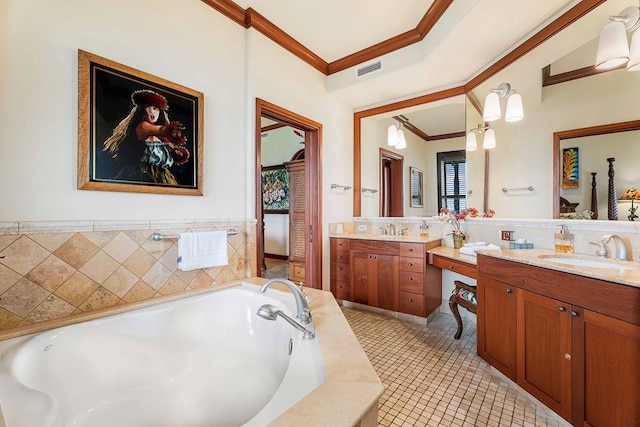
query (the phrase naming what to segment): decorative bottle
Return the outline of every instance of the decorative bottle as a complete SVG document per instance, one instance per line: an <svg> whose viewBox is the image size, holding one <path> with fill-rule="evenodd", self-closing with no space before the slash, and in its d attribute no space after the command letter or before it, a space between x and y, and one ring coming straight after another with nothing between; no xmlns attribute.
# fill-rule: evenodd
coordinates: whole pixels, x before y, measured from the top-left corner
<svg viewBox="0 0 640 427"><path fill-rule="evenodd" d="M559 233L555 233L555 250L558 252L569 253L573 253L574 249L574 234L569 233L566 225L561 225L561 230Z"/></svg>

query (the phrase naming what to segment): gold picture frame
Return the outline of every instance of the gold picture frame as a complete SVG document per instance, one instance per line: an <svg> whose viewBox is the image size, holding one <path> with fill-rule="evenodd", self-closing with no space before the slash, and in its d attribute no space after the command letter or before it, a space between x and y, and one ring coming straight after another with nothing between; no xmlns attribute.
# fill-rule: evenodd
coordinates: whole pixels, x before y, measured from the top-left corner
<svg viewBox="0 0 640 427"><path fill-rule="evenodd" d="M89 190L202 196L204 95L200 92L78 49L78 189Z"/></svg>

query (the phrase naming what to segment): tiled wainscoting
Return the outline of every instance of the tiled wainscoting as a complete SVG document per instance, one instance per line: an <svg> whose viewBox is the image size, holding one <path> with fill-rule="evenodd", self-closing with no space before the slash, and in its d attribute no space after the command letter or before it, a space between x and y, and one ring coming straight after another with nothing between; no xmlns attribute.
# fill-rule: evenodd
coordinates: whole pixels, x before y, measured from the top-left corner
<svg viewBox="0 0 640 427"><path fill-rule="evenodd" d="M67 318L74 315L154 298L217 285L250 276L250 247L255 243L254 221L185 221L162 225L118 222L103 224L96 222L12 223L0 223L0 266L0 331L6 332L14 328L51 320ZM228 265L184 272L177 269L177 239L151 240L152 232L159 231L166 235L175 235L187 231L207 231L237 229L237 234L228 236Z"/></svg>

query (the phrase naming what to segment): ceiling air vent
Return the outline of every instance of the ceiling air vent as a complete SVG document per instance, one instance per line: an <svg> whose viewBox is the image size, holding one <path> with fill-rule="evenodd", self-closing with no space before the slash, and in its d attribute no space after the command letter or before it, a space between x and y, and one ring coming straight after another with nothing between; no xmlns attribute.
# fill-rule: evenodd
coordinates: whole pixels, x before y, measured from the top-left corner
<svg viewBox="0 0 640 427"><path fill-rule="evenodd" d="M382 61L380 60L357 69L357 77L361 77L367 74L380 70L382 67Z"/></svg>

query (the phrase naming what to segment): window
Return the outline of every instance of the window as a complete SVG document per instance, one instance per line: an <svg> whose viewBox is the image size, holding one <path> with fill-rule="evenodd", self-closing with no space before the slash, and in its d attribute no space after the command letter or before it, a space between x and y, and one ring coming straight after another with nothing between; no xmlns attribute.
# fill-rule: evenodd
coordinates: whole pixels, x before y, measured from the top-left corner
<svg viewBox="0 0 640 427"><path fill-rule="evenodd" d="M437 160L439 173L438 176L438 210L444 207L459 213L462 210L467 209L466 196L467 191L466 172L466 153L463 149L458 151L444 152L437 153Z"/></svg>

